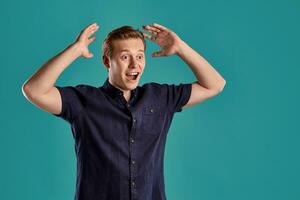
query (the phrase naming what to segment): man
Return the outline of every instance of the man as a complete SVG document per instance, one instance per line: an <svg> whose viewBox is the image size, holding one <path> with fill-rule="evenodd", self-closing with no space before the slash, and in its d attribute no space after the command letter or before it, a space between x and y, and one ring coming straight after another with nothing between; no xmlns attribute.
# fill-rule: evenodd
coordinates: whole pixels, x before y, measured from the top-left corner
<svg viewBox="0 0 300 200"><path fill-rule="evenodd" d="M86 200L125 200L129 199L146 200L162 200L166 199L164 183L163 164L166 136L174 114L190 106L195 105L220 93L225 85L225 81L217 71L201 56L184 42L171 30L156 23L142 27L151 34L143 33L128 26L124 26L114 30L108 34L103 43L102 61L108 71L108 77L102 86L96 87L82 84L75 87L71 86L61 87L54 84L61 73L78 57L92 58L93 54L88 49L89 44L93 42L96 37L92 36L100 27L95 23L85 28L79 35L74 43L46 63L24 83L22 90L26 98L36 106L56 116L64 119L70 123L75 141L75 147L77 158L77 175L75 199ZM144 36L161 47L161 51L152 54L153 57L176 55L183 59L196 76L197 81L192 83L175 85L161 84L153 82L137 86L145 68L145 53L146 45Z"/></svg>

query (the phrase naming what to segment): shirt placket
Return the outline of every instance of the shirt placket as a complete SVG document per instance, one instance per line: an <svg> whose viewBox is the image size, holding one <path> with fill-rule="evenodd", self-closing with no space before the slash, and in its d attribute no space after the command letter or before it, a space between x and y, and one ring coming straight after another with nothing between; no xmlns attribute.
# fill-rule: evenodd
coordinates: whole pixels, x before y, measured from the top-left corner
<svg viewBox="0 0 300 200"><path fill-rule="evenodd" d="M136 157L135 152L136 146L135 129L136 131L137 118L135 114L131 112L131 107L130 103L126 103L126 106L130 113L131 113L132 119L132 124L129 136L129 151L130 167L129 165L130 171L130 184L131 200L136 199L137 191L136 190L136 176L137 172L136 163Z"/></svg>
<svg viewBox="0 0 300 200"><path fill-rule="evenodd" d="M128 103L124 98L122 93L119 93L121 103L126 107L128 111L131 115L131 120L132 118L131 125L131 129L129 132L129 156L130 162L129 160L130 179L130 183L129 188L130 192L131 200L137 199L137 193L136 186L137 188L136 181L136 177L137 171L136 164L136 153L135 155L137 145L136 142L135 134L137 123L137 118L136 113L132 112L132 109L131 102L132 104L136 95L134 92L134 96Z"/></svg>

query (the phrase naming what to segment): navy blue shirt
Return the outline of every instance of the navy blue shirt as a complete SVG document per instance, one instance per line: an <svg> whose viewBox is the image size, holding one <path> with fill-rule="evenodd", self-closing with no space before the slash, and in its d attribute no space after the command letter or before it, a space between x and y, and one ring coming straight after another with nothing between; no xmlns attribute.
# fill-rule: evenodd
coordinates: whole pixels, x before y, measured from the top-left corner
<svg viewBox="0 0 300 200"><path fill-rule="evenodd" d="M99 87L81 84L81 85L60 87L55 85L59 91L62 99L62 113L55 115L67 121L71 126L72 133L75 140L75 150L77 158L77 172L75 200L166 200L164 180L164 154L166 138L174 113L182 111L182 107L188 102L191 92L191 83L175 85L154 83L155 82L148 83L131 90L131 99L127 102L123 95L122 91L110 84L107 78L103 85Z"/></svg>

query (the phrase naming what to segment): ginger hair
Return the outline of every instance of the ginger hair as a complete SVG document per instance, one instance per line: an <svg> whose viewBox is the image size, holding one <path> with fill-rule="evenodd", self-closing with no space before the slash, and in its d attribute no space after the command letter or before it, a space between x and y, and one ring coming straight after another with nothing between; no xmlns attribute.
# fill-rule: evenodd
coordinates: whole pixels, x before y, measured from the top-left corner
<svg viewBox="0 0 300 200"><path fill-rule="evenodd" d="M113 53L113 46L112 42L115 40L122 40L136 38L136 39L140 38L142 41L144 45L144 50L146 50L146 44L143 33L138 29L135 29L131 26L123 26L119 28L113 30L107 35L102 44L102 57L105 56L109 57L110 59Z"/></svg>

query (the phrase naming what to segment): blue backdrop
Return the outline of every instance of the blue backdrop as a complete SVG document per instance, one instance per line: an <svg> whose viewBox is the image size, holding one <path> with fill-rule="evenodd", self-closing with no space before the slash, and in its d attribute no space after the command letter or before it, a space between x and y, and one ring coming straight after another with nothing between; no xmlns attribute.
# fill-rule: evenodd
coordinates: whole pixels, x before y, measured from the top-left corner
<svg viewBox="0 0 300 200"><path fill-rule="evenodd" d="M227 81L225 88L219 95L199 105L189 108L175 115L167 140L165 156L165 179L167 198L173 200L193 199L214 200L296 200L300 199L299 118L299 75L300 71L299 50L300 41L299 36L300 2L296 0L250 1L231 0L227 1L213 0L198 1L194 0L178 1L95 1L63 0L41 1L30 0L26 1L5 0L0 2L1 38L1 57L0 100L1 106L0 125L0 200L8 200L61 200L72 199L75 191L76 163L74 144L70 127L66 122L39 109L26 100L21 91L22 84L45 62L75 40L81 29L95 21L101 27L96 34L97 40L89 46L95 57L87 60L81 58L75 61L60 77L57 84L63 86L67 85L86 84L101 86L107 76L107 72L101 62L101 44L108 31L123 25L130 25L142 30L141 25L157 22L173 30L188 44L206 58ZM160 48L148 40L146 72L139 85L151 81L162 83L187 83L197 80L189 68L178 56L152 58L150 54Z"/></svg>

